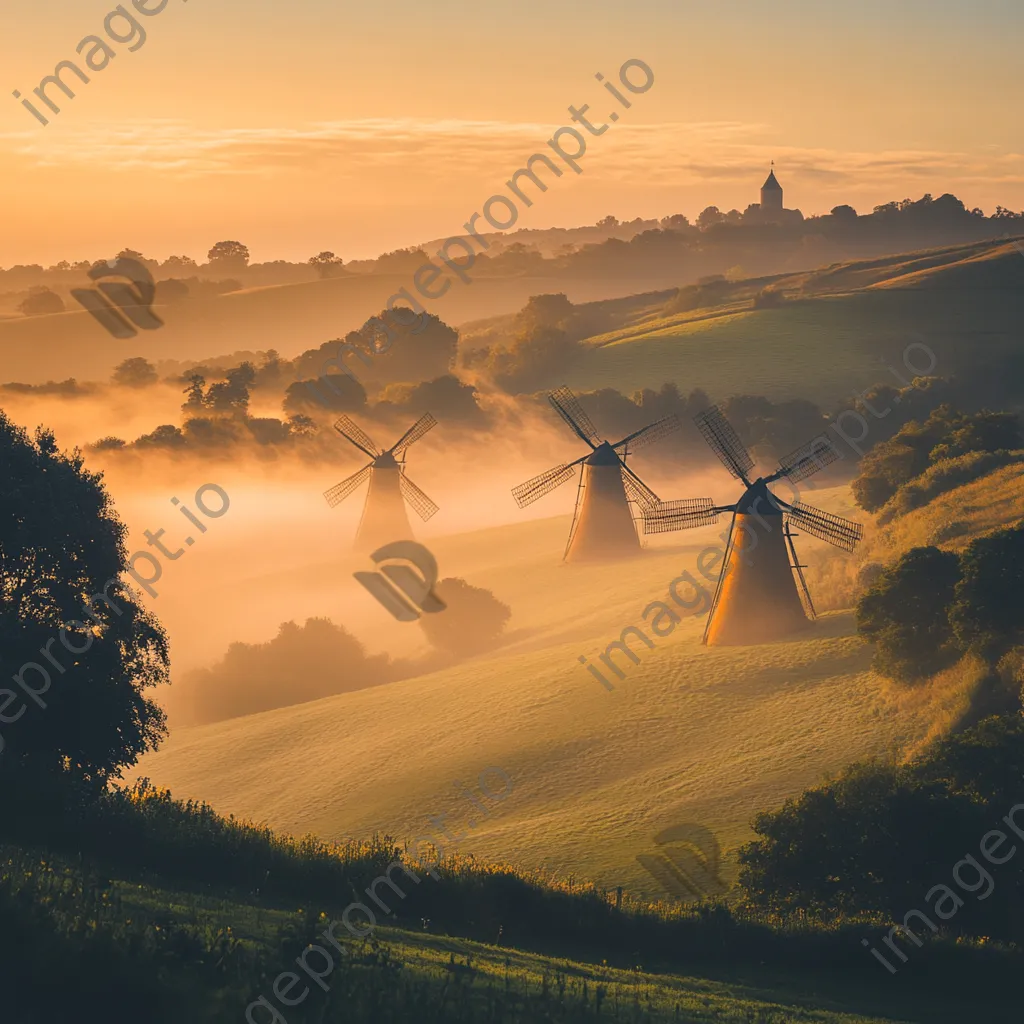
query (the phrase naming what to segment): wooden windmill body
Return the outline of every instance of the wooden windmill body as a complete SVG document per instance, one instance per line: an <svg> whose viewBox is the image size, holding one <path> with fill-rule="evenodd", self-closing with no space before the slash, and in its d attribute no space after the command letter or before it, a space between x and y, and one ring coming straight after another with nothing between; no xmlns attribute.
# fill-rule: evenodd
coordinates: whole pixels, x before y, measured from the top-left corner
<svg viewBox="0 0 1024 1024"><path fill-rule="evenodd" d="M646 531L647 514L663 506L659 498L625 462L631 452L678 429L681 425L677 417L670 416L644 427L616 443L601 440L594 426L571 391L564 386L549 395L549 402L576 435L589 446L590 452L571 463L560 465L514 488L512 492L521 509L573 478L577 465L582 467L574 516L564 555L565 562L590 562L629 557L642 550L636 520L641 520ZM639 509L636 518L631 507Z"/></svg>
<svg viewBox="0 0 1024 1024"><path fill-rule="evenodd" d="M784 458L775 474L752 480L748 477L755 464L732 427L717 407L713 406L695 418L698 428L730 473L745 485L745 492L734 505L714 506L710 499L697 499L689 503L667 503L649 515L653 523L662 522L676 530L715 522L721 513L732 512L726 551L704 634L705 645L758 644L782 639L807 626L814 609L793 544L793 527L850 552L863 536L860 525L800 502L791 505L770 492L768 485L783 477L797 484L840 457L827 435L821 435Z"/></svg>
<svg viewBox="0 0 1024 1024"><path fill-rule="evenodd" d="M335 424L335 429L372 460L358 472L324 493L329 505L334 507L360 487L364 482L369 481L367 494L353 546L359 552L371 552L393 541L413 539L413 533L405 507L407 502L425 522L439 509L405 474L405 451L437 424L428 412L389 449L381 451L367 434L347 416L342 416Z"/></svg>

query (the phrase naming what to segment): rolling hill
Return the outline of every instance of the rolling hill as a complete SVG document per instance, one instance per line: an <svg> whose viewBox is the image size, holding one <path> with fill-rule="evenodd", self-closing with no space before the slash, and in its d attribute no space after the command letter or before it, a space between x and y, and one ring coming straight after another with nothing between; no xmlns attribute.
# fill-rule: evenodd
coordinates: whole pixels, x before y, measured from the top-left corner
<svg viewBox="0 0 1024 1024"><path fill-rule="evenodd" d="M585 305L580 312L612 328L584 339L586 350L579 360L542 383L547 388L564 383L582 392L611 386L625 393L675 380L683 393L698 386L717 399L736 394L760 394L776 401L802 397L828 409L880 381L896 385L888 365L904 378L912 376L903 363L904 348L914 342L926 343L936 354L935 374L945 375L972 370L1005 354L1021 352L1020 326L1024 319L1024 257L1009 241L977 243L839 264L813 271L735 282L715 305L669 315L664 310L674 292L657 292ZM479 335L511 332L511 318L492 318L484 323L466 323L462 329L465 344L472 346ZM753 297L765 287L782 293L787 301L777 308L753 308ZM910 362L927 366L927 355L921 350Z"/></svg>

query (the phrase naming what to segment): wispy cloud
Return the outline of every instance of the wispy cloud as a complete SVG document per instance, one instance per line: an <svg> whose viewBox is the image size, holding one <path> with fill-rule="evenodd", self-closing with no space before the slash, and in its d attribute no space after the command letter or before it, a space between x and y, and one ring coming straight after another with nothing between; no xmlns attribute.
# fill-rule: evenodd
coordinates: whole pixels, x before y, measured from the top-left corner
<svg viewBox="0 0 1024 1024"><path fill-rule="evenodd" d="M420 178L449 178L461 168L463 174L505 176L532 152L543 150L556 125L526 122L406 119L363 119L315 123L297 127L211 129L174 121L150 121L116 126L90 125L41 138L37 132L9 133L0 140L9 157L33 167L101 167L108 171L165 173L193 178L235 176L271 178L328 169L342 178L360 177L368 172L414 170ZM939 178L953 187L956 183L1024 183L1024 159L1017 153L904 150L873 152L780 146L771 127L763 123L699 122L619 125L588 141L587 176L610 181L635 181L639 173L649 185L749 182L775 159L791 180L800 176L824 189L889 187L895 183Z"/></svg>

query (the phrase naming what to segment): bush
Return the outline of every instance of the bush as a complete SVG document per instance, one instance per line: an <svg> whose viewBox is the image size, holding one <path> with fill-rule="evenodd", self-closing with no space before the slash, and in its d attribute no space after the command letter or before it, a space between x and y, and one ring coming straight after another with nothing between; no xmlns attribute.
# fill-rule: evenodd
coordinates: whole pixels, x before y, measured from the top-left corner
<svg viewBox="0 0 1024 1024"><path fill-rule="evenodd" d="M433 646L460 655L470 656L492 648L496 645L512 610L496 598L489 590L472 586L457 577L440 580L433 591L447 606L443 612L425 615L419 620L425 634Z"/></svg>
<svg viewBox="0 0 1024 1024"><path fill-rule="evenodd" d="M940 742L922 761L907 765L869 763L852 766L837 779L809 791L777 811L759 815L753 825L760 838L740 851L740 884L756 907L783 912L797 910L828 913L881 912L897 922L913 907L932 914L926 896L937 883L950 883L953 868L968 852L977 857L981 838L1021 799L1021 767L1024 762L1024 722L1019 715L988 719L958 736ZM956 916L935 922L954 934L1021 940L1024 887L1017 872L1002 871L998 899L973 901Z"/></svg>
<svg viewBox="0 0 1024 1024"><path fill-rule="evenodd" d="M1005 451L984 452L976 451L964 455L939 461L909 483L900 486L892 497L886 501L879 514L878 525L884 525L899 517L927 504L939 495L971 482L1005 466L1024 462L1024 453Z"/></svg>
<svg viewBox="0 0 1024 1024"><path fill-rule="evenodd" d="M232 643L223 658L211 668L193 670L185 674L181 687L191 719L198 722L211 722L319 699L337 694L392 681L396 673L386 655L367 656L362 644L341 627L324 618L309 618L303 627L293 622L284 622L273 640L260 644Z"/></svg>
<svg viewBox="0 0 1024 1024"><path fill-rule="evenodd" d="M852 485L855 498L865 511L874 512L891 500L903 486L925 473L928 468L947 459L958 459L973 452L998 453L1020 447L1022 443L1019 423L1014 416L983 411L973 415L963 415L947 403L933 410L923 423L913 420L903 425L891 438L876 445L865 454L860 463L860 474ZM943 474L936 474L920 493L909 491L902 501L903 510L928 500L929 488L940 488L944 486ZM961 472L971 480L969 464L958 462L949 479L953 482Z"/></svg>
<svg viewBox="0 0 1024 1024"><path fill-rule="evenodd" d="M956 555L933 547L919 547L908 551L892 566L883 571L872 586L858 601L856 611L858 634L877 645L873 666L882 674L901 681L913 681L933 674L955 661L961 652L949 620L949 610L960 575L960 564Z"/></svg>
<svg viewBox="0 0 1024 1024"><path fill-rule="evenodd" d="M950 618L958 643L991 662L997 660L1011 649L1024 643L1024 519L1017 525L974 540L961 555L961 577L956 587Z"/></svg>
<svg viewBox="0 0 1024 1024"><path fill-rule="evenodd" d="M30 290L29 294L17 306L18 310L26 316L44 315L59 313L65 311L65 305L61 297L46 287L37 287Z"/></svg>

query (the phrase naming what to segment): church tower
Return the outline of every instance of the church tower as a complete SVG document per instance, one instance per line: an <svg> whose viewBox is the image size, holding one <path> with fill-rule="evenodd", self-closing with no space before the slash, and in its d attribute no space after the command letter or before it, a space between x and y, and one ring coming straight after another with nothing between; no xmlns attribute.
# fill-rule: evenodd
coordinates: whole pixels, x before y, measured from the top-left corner
<svg viewBox="0 0 1024 1024"><path fill-rule="evenodd" d="M760 191L762 212L781 212L783 208L783 189L775 177L772 163L772 168L769 175Z"/></svg>

